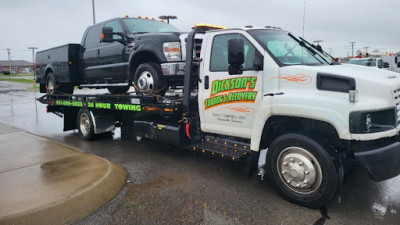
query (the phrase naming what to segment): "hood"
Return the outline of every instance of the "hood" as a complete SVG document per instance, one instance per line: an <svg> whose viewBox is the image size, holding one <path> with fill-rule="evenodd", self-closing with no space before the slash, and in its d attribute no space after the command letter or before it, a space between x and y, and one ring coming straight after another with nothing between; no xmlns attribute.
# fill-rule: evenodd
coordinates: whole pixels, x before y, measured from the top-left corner
<svg viewBox="0 0 400 225"><path fill-rule="evenodd" d="M332 75L336 75L340 76L351 77L359 81L372 82L378 84L389 85L395 88L400 88L400 74L394 72L371 67L367 67L363 66L347 64L343 64L339 65L333 65L313 66L301 65L282 67L280 73L285 74L289 73L293 71L300 71L304 74L315 76L319 73L324 73Z"/></svg>
<svg viewBox="0 0 400 225"><path fill-rule="evenodd" d="M372 105L383 107L393 105L395 91L398 92L400 88L400 74L376 68L345 64L347 65L326 65L318 66L300 65L281 67L280 72L281 76L299 77L303 79L301 82L287 82L286 80L280 81L280 87L281 91L303 91L316 90L321 95L329 97L336 96L345 98L344 94L349 95L342 92L327 91L317 90L317 75L318 73L354 78L356 87L359 94L360 103L364 103L366 108Z"/></svg>

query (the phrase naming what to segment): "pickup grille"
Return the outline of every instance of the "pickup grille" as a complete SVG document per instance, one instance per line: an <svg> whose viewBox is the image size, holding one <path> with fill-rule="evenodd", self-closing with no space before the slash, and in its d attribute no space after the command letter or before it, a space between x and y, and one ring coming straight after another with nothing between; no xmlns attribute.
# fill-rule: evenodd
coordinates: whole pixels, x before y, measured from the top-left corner
<svg viewBox="0 0 400 225"><path fill-rule="evenodd" d="M394 92L394 98L396 105L397 121L398 126L400 123L400 88L398 89L396 89L392 92Z"/></svg>

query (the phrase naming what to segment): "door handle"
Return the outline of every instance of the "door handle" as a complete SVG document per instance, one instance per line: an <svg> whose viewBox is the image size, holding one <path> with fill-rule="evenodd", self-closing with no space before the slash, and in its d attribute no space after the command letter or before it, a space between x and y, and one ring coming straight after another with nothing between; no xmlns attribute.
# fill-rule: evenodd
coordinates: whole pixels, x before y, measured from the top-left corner
<svg viewBox="0 0 400 225"><path fill-rule="evenodd" d="M204 89L208 90L209 88L209 77L207 74L204 79Z"/></svg>
<svg viewBox="0 0 400 225"><path fill-rule="evenodd" d="M97 49L97 54L99 57L100 53L100 49Z"/></svg>

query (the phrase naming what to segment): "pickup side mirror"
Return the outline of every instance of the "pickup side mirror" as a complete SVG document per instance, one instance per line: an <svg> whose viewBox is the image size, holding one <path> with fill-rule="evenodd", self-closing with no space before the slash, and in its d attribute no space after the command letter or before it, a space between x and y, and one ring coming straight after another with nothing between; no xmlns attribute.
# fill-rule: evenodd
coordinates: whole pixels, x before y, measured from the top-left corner
<svg viewBox="0 0 400 225"><path fill-rule="evenodd" d="M104 27L102 28L101 41L104 42L112 42L114 41L113 36L114 32L113 34L113 28L111 27Z"/></svg>
<svg viewBox="0 0 400 225"><path fill-rule="evenodd" d="M398 68L400 68L400 62L398 62L397 65Z"/></svg>
<svg viewBox="0 0 400 225"><path fill-rule="evenodd" d="M383 67L384 68L389 68L389 63L388 62L384 62Z"/></svg>
<svg viewBox="0 0 400 225"><path fill-rule="evenodd" d="M244 43L243 39L229 39L228 42L228 62L229 64L228 71L230 75L238 74L242 74L243 72L244 54Z"/></svg>
<svg viewBox="0 0 400 225"><path fill-rule="evenodd" d="M123 43L123 33L119 32L113 32L113 28L111 27L104 27L102 28L101 41L104 42L112 42L116 41L122 43ZM115 39L114 40L113 35L118 35L122 37L119 39Z"/></svg>

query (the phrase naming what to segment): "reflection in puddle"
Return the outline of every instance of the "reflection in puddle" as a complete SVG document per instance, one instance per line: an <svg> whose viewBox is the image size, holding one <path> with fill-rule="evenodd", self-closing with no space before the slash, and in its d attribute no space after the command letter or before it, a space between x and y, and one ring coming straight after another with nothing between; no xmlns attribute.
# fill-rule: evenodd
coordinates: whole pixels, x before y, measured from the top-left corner
<svg viewBox="0 0 400 225"><path fill-rule="evenodd" d="M384 206L380 204L376 203L375 202L372 206L372 211L377 218L383 219L383 216L385 216L387 211L387 207Z"/></svg>

